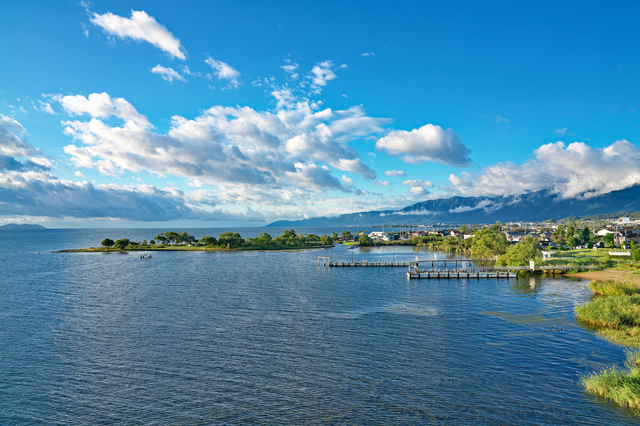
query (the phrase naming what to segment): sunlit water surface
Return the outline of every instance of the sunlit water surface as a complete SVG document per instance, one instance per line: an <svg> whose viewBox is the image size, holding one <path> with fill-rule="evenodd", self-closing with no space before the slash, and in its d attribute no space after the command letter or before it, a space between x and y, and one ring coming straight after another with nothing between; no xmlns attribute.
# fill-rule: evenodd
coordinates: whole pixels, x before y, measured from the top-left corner
<svg viewBox="0 0 640 426"><path fill-rule="evenodd" d="M317 256L331 255L333 259L404 260L433 257L433 253L404 247L347 250L343 245L330 250L234 253L156 252L147 261L134 254L59 254L51 250L97 245L105 237L149 240L162 230L48 230L44 231L0 231L0 424L302 424L634 424L638 420L626 410L585 393L578 384L579 374L624 362L624 349L602 340L574 320L573 309L591 298L585 282L560 278L406 280L405 268L318 268ZM215 235L223 230L189 230L197 236ZM254 236L266 229L240 230L243 236ZM329 233L333 230L302 230L302 232ZM266 230L276 236L282 230Z"/></svg>

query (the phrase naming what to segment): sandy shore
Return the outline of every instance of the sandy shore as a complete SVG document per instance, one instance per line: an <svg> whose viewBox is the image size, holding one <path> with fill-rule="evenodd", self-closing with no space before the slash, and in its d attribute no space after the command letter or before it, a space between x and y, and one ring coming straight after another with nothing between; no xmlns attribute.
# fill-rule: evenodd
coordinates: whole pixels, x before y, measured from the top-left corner
<svg viewBox="0 0 640 426"><path fill-rule="evenodd" d="M570 274L565 274L565 276L577 277L589 280L595 280L600 281L613 280L619 282L631 282L636 284L640 286L640 274L635 274L629 271L622 271L609 269L607 270L597 271L593 271Z"/></svg>

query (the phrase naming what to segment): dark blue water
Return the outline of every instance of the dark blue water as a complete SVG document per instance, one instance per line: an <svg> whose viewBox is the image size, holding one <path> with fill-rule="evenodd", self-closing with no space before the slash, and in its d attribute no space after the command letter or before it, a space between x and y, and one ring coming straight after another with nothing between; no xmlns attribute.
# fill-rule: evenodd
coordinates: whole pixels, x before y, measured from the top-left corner
<svg viewBox="0 0 640 426"><path fill-rule="evenodd" d="M220 253L154 252L151 260L141 260L137 254L95 253L50 253L50 250L96 245L105 237L151 239L162 230L49 230L0 232L0 424L438 424L633 424L639 421L626 410L585 393L577 383L579 374L623 363L624 349L602 340L573 320L573 309L591 297L585 282L566 279L456 280L407 280L404 268L318 268L317 256L330 254L335 259L403 260L432 255L409 248L348 250L344 247L317 251ZM197 237L218 232L189 230ZM244 237L265 230L240 230ZM318 235L332 230L314 230Z"/></svg>

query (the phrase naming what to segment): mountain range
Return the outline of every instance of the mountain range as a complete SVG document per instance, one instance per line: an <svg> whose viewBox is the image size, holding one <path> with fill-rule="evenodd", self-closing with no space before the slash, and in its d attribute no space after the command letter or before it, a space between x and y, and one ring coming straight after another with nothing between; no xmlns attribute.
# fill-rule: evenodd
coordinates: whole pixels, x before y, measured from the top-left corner
<svg viewBox="0 0 640 426"><path fill-rule="evenodd" d="M27 230L48 229L40 225L34 224L17 224L12 223L0 226L0 230Z"/></svg>
<svg viewBox="0 0 640 426"><path fill-rule="evenodd" d="M402 224L434 224L439 223L456 224L509 222L540 222L550 219L558 220L569 217L579 217L597 214L607 214L622 211L640 211L640 184L631 187L605 194L590 197L564 198L550 190L541 190L518 195L487 197L455 197L431 200L417 203L399 210L372 211L339 215L334 217L320 217L291 221L282 220L271 223L267 227L322 227L345 226L368 226Z"/></svg>

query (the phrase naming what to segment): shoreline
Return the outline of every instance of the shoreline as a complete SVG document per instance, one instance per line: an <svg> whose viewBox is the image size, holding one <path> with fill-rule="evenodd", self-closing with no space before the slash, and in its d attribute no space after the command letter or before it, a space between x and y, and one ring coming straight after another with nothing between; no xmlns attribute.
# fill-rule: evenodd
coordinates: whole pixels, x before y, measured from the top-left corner
<svg viewBox="0 0 640 426"><path fill-rule="evenodd" d="M182 252L193 251L216 252L231 252L254 251L276 251L299 250L325 249L334 247L334 245L319 245L317 246L276 247L234 248L220 248L198 247L175 247L153 248L142 248L116 249L100 248L96 247L80 249L67 249L54 251L50 253L92 253L96 252L111 253L136 252L153 251L178 251Z"/></svg>

